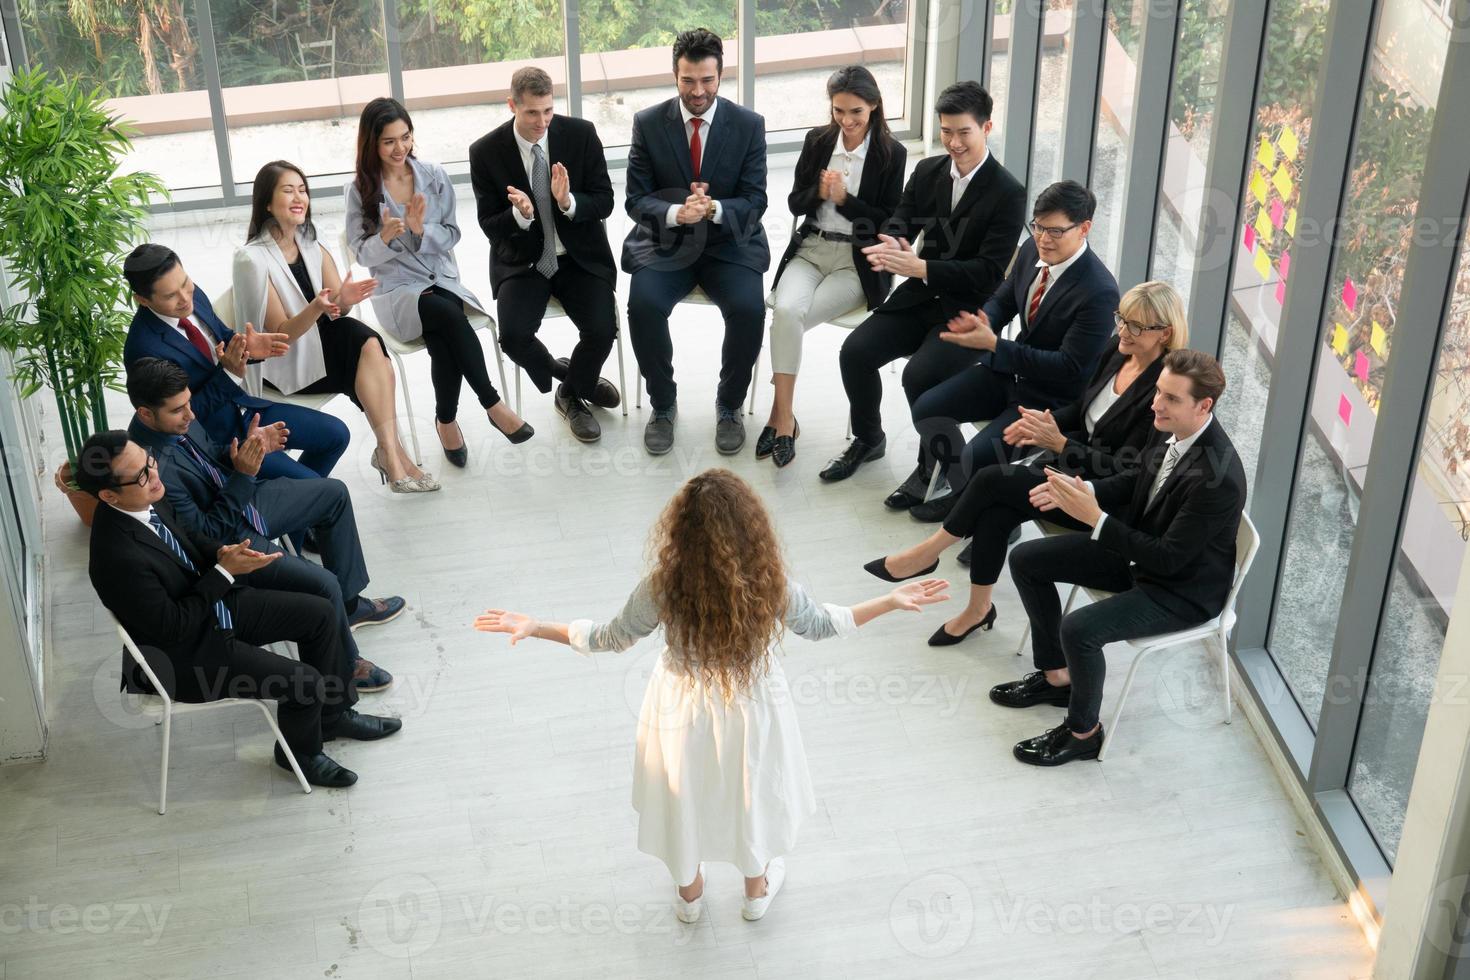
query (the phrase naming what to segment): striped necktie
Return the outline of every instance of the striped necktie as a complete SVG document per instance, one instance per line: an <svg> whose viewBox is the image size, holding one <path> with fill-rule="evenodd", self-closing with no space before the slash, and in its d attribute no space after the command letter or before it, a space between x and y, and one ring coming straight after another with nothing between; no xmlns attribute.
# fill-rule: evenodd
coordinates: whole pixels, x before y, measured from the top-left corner
<svg viewBox="0 0 1470 980"><path fill-rule="evenodd" d="M222 473L194 444L187 436L178 436L178 443L213 480L217 488L223 488L225 481ZM244 510L244 514L249 525L259 534L267 538L269 537L263 518L258 509L253 503L246 503Z"/></svg>
<svg viewBox="0 0 1470 980"><path fill-rule="evenodd" d="M174 554L189 571L197 573L197 569L183 549L177 539L162 521L160 516L150 508L149 517L149 524ZM214 612L220 629L227 630L232 629L232 615L222 599L214 603Z"/></svg>
<svg viewBox="0 0 1470 980"><path fill-rule="evenodd" d="M1175 468L1181 456L1176 443L1170 443L1166 454L1149 494L1148 501L1151 504Z"/></svg>
<svg viewBox="0 0 1470 980"><path fill-rule="evenodd" d="M1038 312L1048 285L1050 273L1050 266L1043 266L1039 279L1039 284L1028 306L1026 318L1026 324L1028 328L1032 325Z"/></svg>

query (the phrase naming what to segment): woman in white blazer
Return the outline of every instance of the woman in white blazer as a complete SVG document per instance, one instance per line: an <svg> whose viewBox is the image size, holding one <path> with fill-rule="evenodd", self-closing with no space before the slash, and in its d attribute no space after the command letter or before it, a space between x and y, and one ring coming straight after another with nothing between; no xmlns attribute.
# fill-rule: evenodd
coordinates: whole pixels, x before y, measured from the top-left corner
<svg viewBox="0 0 1470 980"><path fill-rule="evenodd" d="M236 252L233 273L235 301L241 316L263 330L288 334L291 347L286 355L266 361L262 367L266 383L285 394L346 393L366 414L378 441L370 462L394 493L426 492L441 489L431 474L420 470L398 440L394 371L381 338L364 323L346 314L375 291L377 280L342 279L331 253L320 247L311 218L309 183L299 168L282 160L264 165L255 177L246 245Z"/></svg>
<svg viewBox="0 0 1470 980"><path fill-rule="evenodd" d="M356 261L367 267L381 285L372 302L384 329L405 342L422 336L430 355L437 431L447 459L455 466L466 466L467 448L456 417L462 385L466 381L494 426L514 444L528 440L535 431L512 410L492 385L482 346L466 312L483 312L484 306L461 281L453 251L461 236L452 181L441 166L415 158L412 122L404 106L390 98L376 98L367 105L360 115L355 178L345 186L347 236Z"/></svg>

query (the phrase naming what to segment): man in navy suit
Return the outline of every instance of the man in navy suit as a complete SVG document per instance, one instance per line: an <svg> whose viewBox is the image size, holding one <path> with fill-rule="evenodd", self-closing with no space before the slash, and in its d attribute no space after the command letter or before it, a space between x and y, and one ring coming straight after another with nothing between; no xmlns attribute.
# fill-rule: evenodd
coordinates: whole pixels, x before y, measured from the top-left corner
<svg viewBox="0 0 1470 980"><path fill-rule="evenodd" d="M945 520L972 473L1026 451L1003 443L1002 432L1019 417L1019 405L1036 410L1059 409L1080 397L1114 331L1120 293L1115 279L1086 241L1097 202L1090 189L1066 179L1048 186L1038 197L1033 208L1032 237L1022 245L1008 275L978 313L962 313L952 319L940 339L979 354L977 363L920 395L913 403L912 416L921 438L918 467L885 502L893 509L907 509L917 521L934 522ZM950 491L924 502L932 461L944 464ZM965 446L959 424L984 420L989 423ZM1013 340L999 337L1000 330L1019 316L1021 333Z"/></svg>
<svg viewBox="0 0 1470 980"><path fill-rule="evenodd" d="M290 434L291 449L303 450L299 462L288 455L282 447L274 446L261 467L264 477L325 478L346 449L351 436L345 424L334 416L299 406L279 404L247 394L230 375L243 379L248 360L282 355L287 349L287 335L255 333L248 323L244 333L236 334L218 318L208 297L185 272L177 254L162 244L146 243L135 248L124 262L124 272L138 305L124 347L124 364L128 367L143 357L156 357L174 362L185 370L194 396L192 408L213 440L222 445L246 434L246 421L258 412L265 427L282 421Z"/></svg>
<svg viewBox="0 0 1470 980"><path fill-rule="evenodd" d="M675 305L699 285L722 312L725 328L716 410L716 446L723 455L739 452L745 440L741 411L763 336L765 318L762 276L769 266L770 253L761 218L767 205L765 124L762 116L716 96L724 63L720 36L701 28L680 32L672 49L678 97L636 113L628 157L626 211L635 223L623 245L621 267L632 276L628 308L632 345L648 387L652 413L644 435L646 450L656 455L667 453L673 444L676 395L668 319Z"/></svg>

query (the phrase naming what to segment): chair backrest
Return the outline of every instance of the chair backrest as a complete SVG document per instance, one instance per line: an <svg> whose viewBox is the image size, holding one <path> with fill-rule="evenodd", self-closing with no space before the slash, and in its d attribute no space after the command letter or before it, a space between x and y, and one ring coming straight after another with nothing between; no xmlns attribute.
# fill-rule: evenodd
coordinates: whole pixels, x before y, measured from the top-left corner
<svg viewBox="0 0 1470 980"><path fill-rule="evenodd" d="M1235 564L1236 572L1223 611L1227 613L1232 611L1239 591L1249 571L1260 545L1259 533L1247 514L1242 512L1237 532Z"/></svg>
<svg viewBox="0 0 1470 980"><path fill-rule="evenodd" d="M232 330L235 329L236 314L233 296L233 286L222 291L218 296L213 298L212 305L216 315L224 325Z"/></svg>
<svg viewBox="0 0 1470 980"><path fill-rule="evenodd" d="M156 695L166 703L172 700L166 692L166 688L160 681L142 653L128 633L110 612L108 613L127 652L137 665L143 672Z"/></svg>

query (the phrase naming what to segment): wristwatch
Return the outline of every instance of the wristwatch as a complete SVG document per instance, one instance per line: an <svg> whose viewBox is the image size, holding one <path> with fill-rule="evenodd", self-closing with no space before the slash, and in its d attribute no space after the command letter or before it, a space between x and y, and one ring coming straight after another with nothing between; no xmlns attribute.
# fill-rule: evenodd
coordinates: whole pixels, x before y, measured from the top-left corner
<svg viewBox="0 0 1470 980"><path fill-rule="evenodd" d="M712 199L704 215L705 219L709 220L713 220L717 213L717 208L715 203Z"/></svg>

